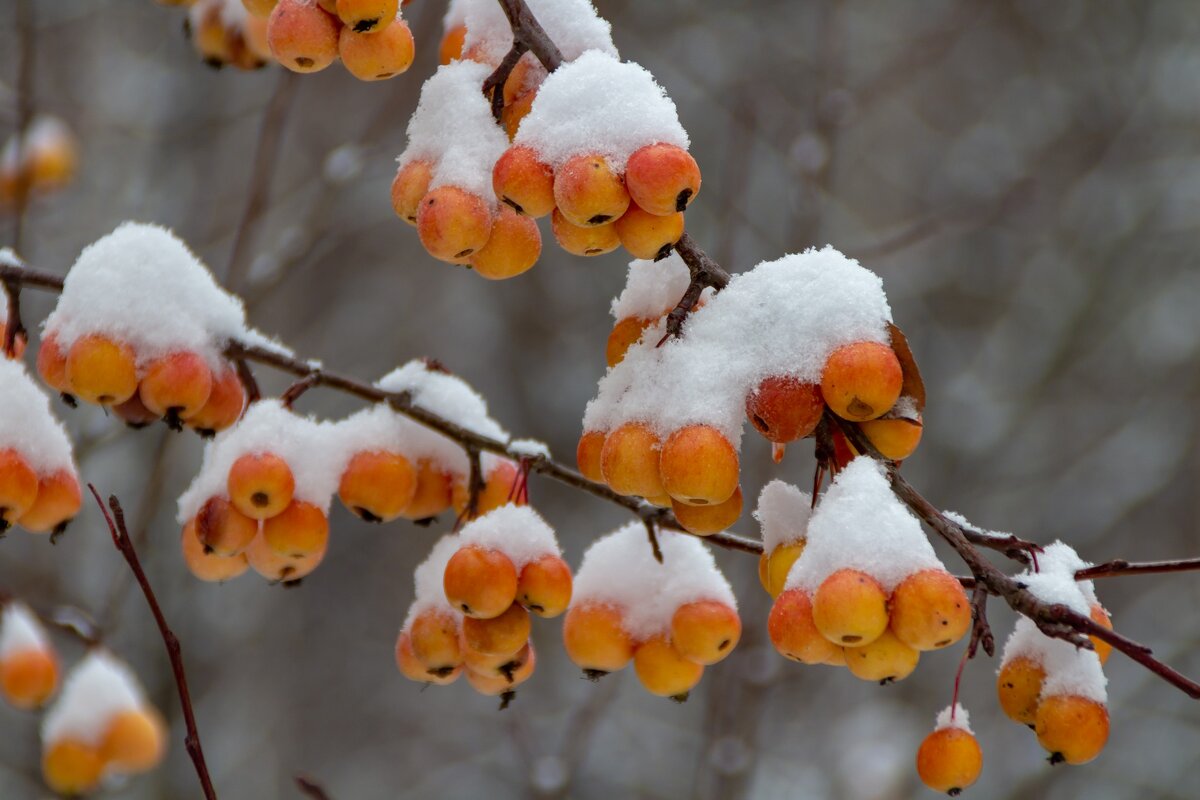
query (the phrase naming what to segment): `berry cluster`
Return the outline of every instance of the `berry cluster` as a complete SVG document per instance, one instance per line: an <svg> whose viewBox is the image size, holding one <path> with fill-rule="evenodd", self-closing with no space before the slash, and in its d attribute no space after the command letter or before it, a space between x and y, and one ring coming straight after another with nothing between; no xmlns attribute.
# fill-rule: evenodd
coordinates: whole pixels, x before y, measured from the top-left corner
<svg viewBox="0 0 1200 800"><path fill-rule="evenodd" d="M402 18L398 0L243 0L247 9L254 15L267 17L267 40L274 59L289 70L302 73L316 72L324 69L340 58L347 71L360 80L371 81L387 79L404 72L411 66L415 52L414 40L408 25Z"/></svg>
<svg viewBox="0 0 1200 800"><path fill-rule="evenodd" d="M89 652L67 677L61 695L48 712L42 727L43 756L42 767L44 780L54 792L70 796L89 793L110 777L143 773L156 767L165 755L167 740L166 724L161 715L146 699L142 688L129 668L109 653L97 648Z"/></svg>
<svg viewBox="0 0 1200 800"><path fill-rule="evenodd" d="M916 757L916 763L918 774L923 783L932 790L956 796L976 781L982 769L982 751L970 728L968 711L957 703L952 707L948 707L938 714L935 724L935 730L922 741Z"/></svg>
<svg viewBox="0 0 1200 800"><path fill-rule="evenodd" d="M778 529L804 517L811 500L803 493L769 485L756 513L773 540L770 550L764 535L764 550L787 559L792 554L779 548L793 548L797 555L770 613L768 628L773 644L785 657L808 664L843 664L859 679L888 683L905 678L916 668L921 652L944 648L962 638L971 626L970 604L961 585L941 564L916 520L892 494L878 463L866 457L852 461L837 477L807 521L805 538L780 543Z"/></svg>
<svg viewBox="0 0 1200 800"><path fill-rule="evenodd" d="M575 594L564 622L563 638L568 657L592 678L623 669L631 660L641 684L653 694L683 700L702 677L704 666L714 664L730 654L740 638L741 627L732 590L705 546L693 537L664 531L658 534L663 561L656 561L646 543L646 530L634 522L594 542L586 552L576 578Z"/></svg>
<svg viewBox="0 0 1200 800"><path fill-rule="evenodd" d="M78 144L75 137L63 121L54 116L37 116L27 127L23 134L11 136L0 153L0 211L12 206L30 196L50 193L66 186L75 175L78 165Z"/></svg>
<svg viewBox="0 0 1200 800"><path fill-rule="evenodd" d="M1109 735L1106 686L1102 665L1111 651L1110 645L1092 638L1094 650L1081 649L1063 640L1046 637L1030 619L1021 617L1005 646L996 685L1001 708L1008 717L1035 730L1039 743L1050 753L1051 763L1083 764L1099 756ZM1109 616L1096 597L1092 581L1075 581L1075 572L1088 566L1069 546L1058 541L1038 554L1036 567L1018 578L1037 597L1047 602L1062 604L1104 626L1111 628Z"/></svg>
<svg viewBox="0 0 1200 800"><path fill-rule="evenodd" d="M184 27L195 49L206 64L216 69L229 65L241 70L255 70L266 66L272 59L267 37L267 23L265 18L249 14L241 0L194 0L190 5Z"/></svg>
<svg viewBox="0 0 1200 800"><path fill-rule="evenodd" d="M127 223L85 248L67 275L57 306L46 320L36 368L46 384L68 396L108 407L134 428L161 418L177 430L184 423L206 436L232 425L241 415L247 397L234 367L223 358L222 350L230 340L268 344L262 336L247 328L242 302L219 287L210 273L176 236L158 226Z"/></svg>
<svg viewBox="0 0 1200 800"><path fill-rule="evenodd" d="M0 614L0 691L7 702L18 709L28 710L42 707L57 690L59 681L59 658L43 627L30 609L22 603L14 601L6 604Z"/></svg>
<svg viewBox="0 0 1200 800"><path fill-rule="evenodd" d="M14 524L34 533L61 531L81 508L81 489L69 439L61 424L53 417L47 399L19 362L0 359L0 451L0 534Z"/></svg>

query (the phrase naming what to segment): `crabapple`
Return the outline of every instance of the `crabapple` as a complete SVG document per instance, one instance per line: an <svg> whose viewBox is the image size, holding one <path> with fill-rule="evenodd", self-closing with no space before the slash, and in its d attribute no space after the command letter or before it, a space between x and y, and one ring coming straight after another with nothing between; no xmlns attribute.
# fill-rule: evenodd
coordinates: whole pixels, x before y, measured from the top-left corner
<svg viewBox="0 0 1200 800"><path fill-rule="evenodd" d="M38 478L37 493L33 504L17 519L17 523L28 531L36 533L50 532L59 529L78 514L81 507L82 496L78 479L72 471L64 469Z"/></svg>
<svg viewBox="0 0 1200 800"><path fill-rule="evenodd" d="M728 656L740 639L741 623L736 610L724 603L713 600L700 600L681 605L672 616L670 634L671 645L684 657L702 665L714 664Z"/></svg>
<svg viewBox="0 0 1200 800"><path fill-rule="evenodd" d="M572 596L573 580L570 568L562 558L551 553L542 556L525 564L519 573L517 588L517 600L530 611L542 617L549 618L556 617L565 612Z"/></svg>
<svg viewBox="0 0 1200 800"><path fill-rule="evenodd" d="M804 551L805 541L799 541L777 545L769 554L765 554L767 564L764 585L768 593L773 597L777 597L782 593L792 566Z"/></svg>
<svg viewBox="0 0 1200 800"><path fill-rule="evenodd" d="M39 486L38 477L26 459L14 449L0 450L0 532L6 530L35 505Z"/></svg>
<svg viewBox="0 0 1200 800"><path fill-rule="evenodd" d="M743 496L739 486L728 499L721 503L699 506L691 505L672 499L671 504L676 519L684 529L693 534L705 536L724 531L733 525L740 516L743 504Z"/></svg>
<svg viewBox="0 0 1200 800"><path fill-rule="evenodd" d="M43 338L37 354L36 367L39 375L46 384L57 391L66 393L70 391L70 385L66 375L67 355L60 346L56 336L52 333L48 333Z"/></svg>
<svg viewBox="0 0 1200 800"><path fill-rule="evenodd" d="M50 789L60 795L71 796L85 794L92 791L99 783L105 765L98 749L82 741L72 738L62 738L46 746L42 758L42 770L43 778Z"/></svg>
<svg viewBox="0 0 1200 800"><path fill-rule="evenodd" d="M269 544L261 531L249 544L243 554L251 567L260 575L270 581L277 582L294 582L308 575L321 563L328 549L322 548L301 557L295 557L283 554Z"/></svg>
<svg viewBox="0 0 1200 800"><path fill-rule="evenodd" d="M920 652L901 641L889 628L868 644L861 646L844 648L846 665L850 672L862 680L888 683L904 679L913 672L919 660Z"/></svg>
<svg viewBox="0 0 1200 800"><path fill-rule="evenodd" d="M137 390L136 358L132 349L126 344L101 334L89 334L75 341L68 351L66 365L66 376L70 392L84 400L100 405L115 405L128 400Z"/></svg>
<svg viewBox="0 0 1200 800"><path fill-rule="evenodd" d="M637 677L647 691L659 696L675 698L681 700L686 699L688 692L700 681L704 668L702 664L689 660L678 651L665 636L659 635L640 643L635 650L633 661Z"/></svg>
<svg viewBox="0 0 1200 800"><path fill-rule="evenodd" d="M508 556L497 550L471 544L460 548L448 561L444 575L443 586L448 602L465 615L483 619L498 617L510 608L516 598L518 578L516 570Z"/></svg>
<svg viewBox="0 0 1200 800"><path fill-rule="evenodd" d="M551 213L555 208L554 185L554 174L551 168L541 160L532 148L525 146L514 146L505 151L496 162L493 168L493 187L496 197L519 213L538 218Z"/></svg>
<svg viewBox="0 0 1200 800"><path fill-rule="evenodd" d="M579 256L597 256L611 252L620 246L620 240L613 223L585 227L576 225L569 221L559 209L555 208L551 217L553 233L557 242L568 253Z"/></svg>
<svg viewBox="0 0 1200 800"><path fill-rule="evenodd" d="M498 462L488 471L483 487L478 496L474 519L511 502L517 505L524 505L523 501L513 499L514 489L520 477L519 467L511 461L503 460ZM457 482L452 488L452 504L458 514L465 515L470 497L469 486L464 482Z"/></svg>
<svg viewBox="0 0 1200 800"><path fill-rule="evenodd" d="M514 139L521 122L530 112L537 93L537 89L530 89L517 97L503 108L501 122L510 141Z"/></svg>
<svg viewBox="0 0 1200 800"><path fill-rule="evenodd" d="M203 581L212 582L223 582L239 576L250 567L246 554L242 553L232 556L224 556L207 552L197 533L195 519L183 526L181 544L185 565L194 576Z"/></svg>
<svg viewBox="0 0 1200 800"><path fill-rule="evenodd" d="M1040 696L1046 675L1045 669L1036 661L1026 656L1018 656L1006 661L1000 668L997 679L997 690L999 703L1006 716L1015 721L1032 727L1036 722Z"/></svg>
<svg viewBox="0 0 1200 800"><path fill-rule="evenodd" d="M146 408L157 416L185 419L198 413L205 405L211 393L213 381L212 373L204 359L196 353L183 351L169 354L150 362L140 382L138 395Z"/></svg>
<svg viewBox="0 0 1200 800"><path fill-rule="evenodd" d="M280 554L295 559L301 559L324 551L327 545L329 533L329 527L327 515L315 505L299 500L293 500L282 512L267 519L262 522L262 535L268 546Z"/></svg>
<svg viewBox="0 0 1200 800"><path fill-rule="evenodd" d="M646 328L654 324L654 319L634 317L628 317L620 320L615 324L608 338L606 348L606 362L608 367L613 367L622 361L629 348L640 340Z"/></svg>
<svg viewBox="0 0 1200 800"><path fill-rule="evenodd" d="M577 463L580 473L590 480L597 482L604 482L602 467L602 452L606 434L602 431L585 431L582 435L577 446Z"/></svg>
<svg viewBox="0 0 1200 800"><path fill-rule="evenodd" d="M268 17L275 6L278 0L242 0L243 5L250 14L256 17Z"/></svg>
<svg viewBox="0 0 1200 800"><path fill-rule="evenodd" d="M531 644L514 659L514 666L498 675L490 674L481 674L469 669L465 670L468 682L476 692L488 696L497 696L511 691L529 679L532 675L536 666L536 654Z"/></svg>
<svg viewBox="0 0 1200 800"><path fill-rule="evenodd" d="M617 493L628 496L658 497L666 493L660 475L660 440L650 426L641 422L628 422L621 425L606 436L601 452L601 468L605 482Z"/></svg>
<svg viewBox="0 0 1200 800"><path fill-rule="evenodd" d="M383 450L357 452L351 459L341 476L337 495L346 508L365 520L372 522L384 522L396 519L413 500L417 483L417 470L407 458L400 454Z"/></svg>
<svg viewBox="0 0 1200 800"><path fill-rule="evenodd" d="M842 649L831 642L817 629L813 617L812 602L807 592L800 588L792 588L780 593L775 600L768 618L768 634L775 648L785 657L807 664L825 663Z"/></svg>
<svg viewBox="0 0 1200 800"><path fill-rule="evenodd" d="M329 66L338 56L339 32L340 25L336 17L314 3L303 0L279 0L268 20L268 39L271 52L277 61L291 71L305 73L320 71Z"/></svg>
<svg viewBox="0 0 1200 800"><path fill-rule="evenodd" d="M399 515L405 518L417 520L430 518L444 511L451 506L452 496L452 477L436 463L428 459L420 459L416 466L416 481L412 499Z"/></svg>
<svg viewBox="0 0 1200 800"><path fill-rule="evenodd" d="M833 412L845 419L859 422L878 418L891 409L899 397L903 379L902 368L893 350L886 345L868 341L860 341L837 348L829 357L823 369L821 383L822 396Z"/></svg>
<svg viewBox="0 0 1200 800"><path fill-rule="evenodd" d="M257 534L259 525L257 521L244 515L222 497L212 497L197 512L195 519L196 536L204 547L206 552L210 551L219 556L233 556L243 551Z"/></svg>
<svg viewBox="0 0 1200 800"><path fill-rule="evenodd" d="M14 651L0 661L0 689L8 703L16 708L27 710L41 707L54 693L58 686L59 672L58 658L50 647L34 646Z"/></svg>
<svg viewBox="0 0 1200 800"><path fill-rule="evenodd" d="M605 157L595 154L585 154L571 157L557 170L554 177L553 192L558 211L572 224L582 227L602 225L614 222L626 212L631 201L622 178L610 165Z"/></svg>
<svg viewBox="0 0 1200 800"><path fill-rule="evenodd" d="M970 628L972 620L970 603L959 581L943 569L926 569L908 576L895 588L889 601L891 628L897 637L906 644L918 650L933 650L948 646L962 638Z"/></svg>
<svg viewBox="0 0 1200 800"><path fill-rule="evenodd" d="M485 655L514 656L528 641L531 631L530 616L524 607L514 602L509 608L499 615L488 619L479 619L465 616L462 622L462 636L465 643L471 650Z"/></svg>
<svg viewBox="0 0 1200 800"><path fill-rule="evenodd" d="M507 206L502 206L494 218L491 233L485 245L474 253L468 261L480 276L492 280L499 280L513 277L524 273L536 263L541 253L541 237L537 224L532 218L521 215Z"/></svg>
<svg viewBox="0 0 1200 800"><path fill-rule="evenodd" d="M395 19L399 10L399 0L336 0L335 7L337 16L345 27L344 29L360 34L371 32L384 32L392 27L394 20L398 25L403 23Z"/></svg>
<svg viewBox="0 0 1200 800"><path fill-rule="evenodd" d="M126 426L135 429L141 429L160 419L162 415L156 414L146 407L139 395L136 393L125 402L112 406L110 410L115 416L125 422Z"/></svg>
<svg viewBox="0 0 1200 800"><path fill-rule="evenodd" d="M446 65L457 59L461 58L466 32L466 26L461 24L446 30L439 46L439 65Z"/></svg>
<svg viewBox="0 0 1200 800"><path fill-rule="evenodd" d="M628 664L634 654L634 644L622 624L622 612L616 607L608 604L589 602L569 608L563 622L563 641L566 652L571 661L590 674L602 674L619 670Z"/></svg>
<svg viewBox="0 0 1200 800"><path fill-rule="evenodd" d="M187 424L203 436L210 436L233 425L241 416L247 401L246 391L234 368L228 367L213 375L211 391L203 407L186 419Z"/></svg>
<svg viewBox="0 0 1200 800"><path fill-rule="evenodd" d="M924 427L920 420L897 417L893 418L888 417L860 422L860 429L875 448L886 458L893 461L901 461L911 456L919 444Z"/></svg>
<svg viewBox="0 0 1200 800"><path fill-rule="evenodd" d="M670 144L658 143L640 148L631 155L626 165L625 178L629 193L635 202L649 213L663 216L684 211L698 193L701 183L700 170L695 160L687 151Z"/></svg>
<svg viewBox="0 0 1200 800"><path fill-rule="evenodd" d="M418 660L413 650L410 635L406 632L402 631L398 637L395 652L397 666L402 675L412 681L440 685L447 685L455 681L462 671L462 666L454 667L444 674L435 674L429 671L422 662Z"/></svg>
<svg viewBox="0 0 1200 800"><path fill-rule="evenodd" d="M347 24L339 33L338 49L343 65L355 77L363 81L372 81L388 79L407 71L413 62L415 46L412 34L406 22L398 20L393 23L369 33L361 32Z"/></svg>
<svg viewBox="0 0 1200 800"><path fill-rule="evenodd" d="M930 733L923 741L918 750L916 764L919 777L926 786L933 790L955 796L976 781L982 769L982 751L975 737L965 729L954 727L945 727Z"/></svg>
<svg viewBox="0 0 1200 800"><path fill-rule="evenodd" d="M166 751L167 728L165 722L156 710L146 707L119 712L108 723L100 747L101 756L108 766L122 772L139 773L152 769L162 761Z"/></svg>
<svg viewBox="0 0 1200 800"><path fill-rule="evenodd" d="M1110 616L1100 604L1091 605L1090 616L1093 622L1111 631L1113 627ZM1106 662L1112 651L1112 645L1094 635L1088 636L1102 665Z"/></svg>
<svg viewBox="0 0 1200 800"><path fill-rule="evenodd" d="M846 646L857 647L865 646L883 634L889 623L886 593L875 578L859 570L841 569L828 576L819 586L813 596L812 609L814 623L823 635L832 642Z"/></svg>
<svg viewBox="0 0 1200 800"><path fill-rule="evenodd" d="M640 259L658 259L666 257L683 235L685 226L684 215L680 212L662 216L649 213L635 203L631 203L625 213L614 222L615 229L622 246L633 256Z"/></svg>
<svg viewBox="0 0 1200 800"><path fill-rule="evenodd" d="M441 186L426 193L418 206L417 223L419 238L430 255L442 261L457 262L469 257L485 245L491 233L493 214L481 197L454 186Z"/></svg>
<svg viewBox="0 0 1200 800"><path fill-rule="evenodd" d="M1051 754L1051 763L1064 762L1074 765L1086 763L1096 758L1103 749L1109 735L1109 715L1105 706L1097 701L1077 695L1057 695L1041 699L1037 711L1035 729L1039 743Z"/></svg>
<svg viewBox="0 0 1200 800"><path fill-rule="evenodd" d="M428 609L416 615L411 624L408 632L414 654L430 675L445 675L461 665L462 661L459 626L457 619L451 613L438 609Z"/></svg>
<svg viewBox="0 0 1200 800"><path fill-rule="evenodd" d="M746 416L757 431L770 442L784 444L807 436L815 430L824 410L824 402L819 385L804 382L790 376L769 376L761 380L745 401Z"/></svg>
<svg viewBox="0 0 1200 800"><path fill-rule="evenodd" d="M723 503L730 498L738 487L739 463L737 451L725 436L712 425L694 424L675 430L662 445L659 466L662 483L667 493L675 500L690 505L703 505Z"/></svg>
<svg viewBox="0 0 1200 800"><path fill-rule="evenodd" d="M227 481L227 489L230 501L240 512L253 519L266 519L282 512L291 502L295 487L294 476L287 462L280 456L270 453L249 453L241 456L231 466Z"/></svg>
<svg viewBox="0 0 1200 800"><path fill-rule="evenodd" d="M433 173L433 166L426 160L414 159L398 169L391 186L391 199L394 210L398 217L416 227L418 211L421 201L428 192Z"/></svg>

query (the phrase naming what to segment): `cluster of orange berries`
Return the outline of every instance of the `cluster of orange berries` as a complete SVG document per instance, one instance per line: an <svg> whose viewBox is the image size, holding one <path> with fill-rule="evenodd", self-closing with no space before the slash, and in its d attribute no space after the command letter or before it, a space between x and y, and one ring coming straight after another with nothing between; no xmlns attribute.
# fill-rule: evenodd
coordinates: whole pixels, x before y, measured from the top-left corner
<svg viewBox="0 0 1200 800"><path fill-rule="evenodd" d="M586 553L576 580L576 595L564 621L563 640L568 657L592 679L622 669L632 661L642 687L655 695L683 700L702 677L705 666L719 662L732 652L740 638L741 625L732 592L706 548L693 538L664 531L658 534L664 562L653 560L642 526L634 523L596 541Z"/></svg>
<svg viewBox="0 0 1200 800"><path fill-rule="evenodd" d="M50 116L39 116L32 121L23 134L11 137L0 152L0 211L13 206L28 196L47 194L58 190L70 183L78 168L78 144L76 138L60 119Z"/></svg>
<svg viewBox="0 0 1200 800"><path fill-rule="evenodd" d="M267 19L247 14L240 0L191 0L185 24L185 30L194 48L206 64L215 69L228 65L241 70L255 70L266 66L272 59L267 37Z"/></svg>
<svg viewBox="0 0 1200 800"><path fill-rule="evenodd" d="M252 15L267 17L267 38L271 53L280 64L293 72L308 73L323 70L339 58L347 70L358 79L368 81L388 79L404 72L411 66L415 51L414 39L406 22L401 18L398 0L242 0Z"/></svg>
<svg viewBox="0 0 1200 800"><path fill-rule="evenodd" d="M59 658L39 621L30 609L22 603L13 601L5 604L0 612L0 692L8 703L17 709L30 710L42 707L57 691L60 675Z"/></svg>

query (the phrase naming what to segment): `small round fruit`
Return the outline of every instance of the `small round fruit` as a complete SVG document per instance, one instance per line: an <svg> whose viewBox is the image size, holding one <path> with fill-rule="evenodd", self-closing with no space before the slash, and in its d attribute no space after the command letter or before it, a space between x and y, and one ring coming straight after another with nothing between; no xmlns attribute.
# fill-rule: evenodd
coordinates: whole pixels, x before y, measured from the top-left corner
<svg viewBox="0 0 1200 800"><path fill-rule="evenodd" d="M680 699L686 699L688 693L699 681L703 673L703 665L687 659L673 647L666 637L657 636L638 645L633 658L636 674L645 689L655 695Z"/></svg>
<svg viewBox="0 0 1200 800"><path fill-rule="evenodd" d="M1097 604L1091 607L1090 612L1091 619L1097 624L1112 631L1113 627L1109 614L1101 605ZM1092 643L1094 649L1102 665L1106 662L1112 651L1112 645L1094 635L1090 635L1089 639Z"/></svg>
<svg viewBox="0 0 1200 800"><path fill-rule="evenodd" d="M803 552L805 545L805 540L777 545L767 557L766 575L764 585L771 597L777 597L783 592L788 576L793 565Z"/></svg>
<svg viewBox="0 0 1200 800"><path fill-rule="evenodd" d="M444 575L443 586L448 602L465 615L481 619L487 619L499 616L509 609L516 598L518 576L512 561L503 552L475 545L466 545L458 550L448 561Z"/></svg>
<svg viewBox="0 0 1200 800"><path fill-rule="evenodd" d="M880 418L859 423L861 431L881 455L893 461L901 461L910 457L915 451L920 441L923 429L922 422L914 419L898 418Z"/></svg>
<svg viewBox="0 0 1200 800"><path fill-rule="evenodd" d="M746 400L746 416L757 431L770 442L784 444L807 436L814 431L821 418L825 406L819 385L800 381L790 376L771 376L762 380Z"/></svg>
<svg viewBox="0 0 1200 800"><path fill-rule="evenodd" d="M243 551L257 534L259 525L257 521L241 513L222 497L213 497L203 505L195 517L196 535L205 549L219 556L233 556Z"/></svg>
<svg viewBox="0 0 1200 800"><path fill-rule="evenodd" d="M0 663L0 687L6 700L16 708L27 710L41 707L53 694L58 686L59 670L58 660L54 652L47 647L36 646L14 651L7 655Z"/></svg>
<svg viewBox="0 0 1200 800"><path fill-rule="evenodd" d="M566 652L571 661L589 673L598 675L619 670L628 664L634 654L634 646L630 637L623 627L621 610L612 605L596 603L585 603L570 608L564 618L563 631L563 641Z"/></svg>
<svg viewBox="0 0 1200 800"><path fill-rule="evenodd" d="M919 660L919 652L897 638L891 630L887 630L869 644L859 647L844 647L846 665L851 673L862 680L889 683L904 679L914 671Z"/></svg>
<svg viewBox="0 0 1200 800"><path fill-rule="evenodd" d="M690 505L707 505L723 503L730 498L738 487L739 463L737 451L726 437L712 425L694 424L676 430L663 443L658 464L663 487L674 500Z"/></svg>
<svg viewBox="0 0 1200 800"><path fill-rule="evenodd" d="M997 692L1000 705L1004 713L1012 720L1032 727L1036 721L1039 701L1046 672L1040 664L1027 656L1017 656L1006 661L1000 668L997 679Z"/></svg>
<svg viewBox="0 0 1200 800"><path fill-rule="evenodd" d="M412 501L417 487L417 470L409 460L401 454L383 450L359 451L351 459L341 476L338 492L339 499L347 508L361 518L370 522L386 522L397 518Z"/></svg>
<svg viewBox="0 0 1200 800"><path fill-rule="evenodd" d="M449 613L434 609L429 609L419 614L413 619L408 633L414 655L430 676L445 677L462 664L459 622Z"/></svg>
<svg viewBox="0 0 1200 800"><path fill-rule="evenodd" d="M565 612L572 596L573 580L570 568L562 558L553 554L547 554L524 565L519 574L517 589L517 600L530 611L542 617L549 618L558 616Z"/></svg>
<svg viewBox="0 0 1200 800"><path fill-rule="evenodd" d="M81 488L75 474L68 470L61 470L38 478L37 491L34 502L16 521L29 532L40 533L58 530L79 513L82 501Z"/></svg>
<svg viewBox="0 0 1200 800"><path fill-rule="evenodd" d="M822 582L813 596L813 620L819 631L830 641L844 646L859 647L867 645L884 633L889 623L886 594L878 582L870 575L854 569L842 569L833 573Z"/></svg>
<svg viewBox="0 0 1200 800"><path fill-rule="evenodd" d="M741 627L740 619L735 609L722 602L711 600L702 600L681 605L673 614L671 624L671 644L683 657L702 665L716 664L730 654L740 639Z"/></svg>
<svg viewBox="0 0 1200 800"><path fill-rule="evenodd" d="M677 520L684 529L693 534L703 536L714 534L728 529L739 519L742 510L743 496L739 486L730 498L721 503L701 506L690 505L671 499L671 506Z"/></svg>
<svg viewBox="0 0 1200 800"><path fill-rule="evenodd" d="M893 407L900 394L903 378L901 365L893 350L886 345L876 342L862 341L840 347L829 356L822 373L821 389L823 398L833 412L845 419L853 421L865 421L880 417Z"/></svg>
<svg viewBox="0 0 1200 800"><path fill-rule="evenodd" d="M908 576L894 589L889 603L891 628L899 639L915 649L925 651L943 648L961 639L971 627L972 615L970 603L959 581L943 569L926 569Z"/></svg>
<svg viewBox="0 0 1200 800"><path fill-rule="evenodd" d="M398 637L395 652L397 666L402 675L412 681L440 685L447 685L454 682L462 671L462 666L454 667L444 674L432 674L416 657L412 647L411 639L408 633L402 631Z"/></svg>
<svg viewBox="0 0 1200 800"><path fill-rule="evenodd" d="M1083 764L1094 760L1101 752L1107 740L1109 732L1109 715L1105 706L1097 701L1077 695L1057 695L1041 699L1036 718L1036 732L1039 743L1050 753L1052 764L1062 761L1074 765Z"/></svg>
<svg viewBox="0 0 1200 800"><path fill-rule="evenodd" d="M665 215L684 211L698 193L701 183L700 169L694 159L686 150L670 144L658 143L641 148L633 153L628 160L625 172L625 181L633 201L651 214Z"/></svg>
<svg viewBox="0 0 1200 800"><path fill-rule="evenodd" d="M551 168L541 160L533 149L525 146L516 146L508 149L497 161L493 169L493 187L496 197L517 212L535 218L541 218L551 213L555 209L554 188L554 174Z"/></svg>
<svg viewBox="0 0 1200 800"><path fill-rule="evenodd" d="M520 275L534 266L541 254L541 238L537 224L532 218L521 215L504 205L494 218L490 236L484 246L470 257L470 264L481 277L491 280L502 280Z"/></svg>
<svg viewBox="0 0 1200 800"><path fill-rule="evenodd" d="M440 260L457 263L469 258L486 244L491 233L492 223L492 212L479 196L453 186L441 186L426 193L419 205L417 215L418 234L423 245L430 254Z"/></svg>
<svg viewBox="0 0 1200 800"><path fill-rule="evenodd" d="M109 722L100 746L101 756L107 765L118 771L128 773L142 773L154 768L162 761L166 751L167 728L165 722L157 711L149 707L120 712Z"/></svg>
<svg viewBox="0 0 1200 800"><path fill-rule="evenodd" d="M418 210L421 201L427 193L432 176L432 165L426 160L414 159L399 168L391 186L391 199L394 210L398 217L416 227Z"/></svg>
<svg viewBox="0 0 1200 800"><path fill-rule="evenodd" d="M337 19L314 3L304 0L279 0L268 19L268 40L271 52L278 62L293 72L307 73L319 71L329 66L338 56L339 24Z"/></svg>
<svg viewBox="0 0 1200 800"><path fill-rule="evenodd" d="M208 401L213 385L212 373L203 357L196 353L183 351L170 354L150 362L139 386L138 395L147 409L159 417L173 416L179 419L186 419L198 413Z"/></svg>
<svg viewBox="0 0 1200 800"><path fill-rule="evenodd" d="M108 406L125 402L137 391L138 383L134 350L124 343L99 334L90 334L75 341L68 351L66 363L66 377L71 393L87 402Z"/></svg>
<svg viewBox="0 0 1200 800"><path fill-rule="evenodd" d="M613 223L590 226L578 226L568 220L559 209L555 208L551 216L553 235L563 250L574 255L588 257L602 255L616 250L620 245L620 240Z"/></svg>
<svg viewBox="0 0 1200 800"><path fill-rule="evenodd" d="M667 493L660 477L660 439L648 424L637 422L628 422L621 425L608 434L601 451L601 468L605 482L617 493L628 496L657 497Z"/></svg>
<svg viewBox="0 0 1200 800"><path fill-rule="evenodd" d="M976 781L982 769L982 751L974 736L963 728L947 727L933 732L924 739L918 751L916 761L918 773L922 782L932 790L955 796Z"/></svg>
<svg viewBox="0 0 1200 800"><path fill-rule="evenodd" d="M369 33L360 32L348 25L342 28L339 35L338 49L344 66L355 77L363 81L385 80L407 71L413 62L415 47L413 36L407 24L400 19L382 29Z"/></svg>
<svg viewBox="0 0 1200 800"><path fill-rule="evenodd" d="M38 477L26 458L14 449L2 449L0 453L0 533L15 523L35 505L39 488Z"/></svg>
<svg viewBox="0 0 1200 800"><path fill-rule="evenodd" d="M775 648L786 658L808 664L826 664L840 654L841 648L824 637L814 624L811 600L806 592L799 588L791 588L779 594L772 607L768 620L768 634Z"/></svg>
<svg viewBox="0 0 1200 800"><path fill-rule="evenodd" d="M104 763L98 749L74 738L63 738L46 746L42 758L42 774L47 785L52 791L68 797L89 793L97 787L104 767Z"/></svg>
<svg viewBox="0 0 1200 800"><path fill-rule="evenodd" d="M231 466L227 482L227 489L231 503L242 513L253 519L265 520L282 512L291 503L295 487L294 476L287 462L280 456L270 453L251 453L240 456Z"/></svg>
<svg viewBox="0 0 1200 800"><path fill-rule="evenodd" d="M519 652L529 639L531 631L531 622L529 614L519 603L513 603L508 609L498 616L487 619L479 619L465 616L462 622L462 637L467 647L479 654L510 657Z"/></svg>
<svg viewBox="0 0 1200 800"><path fill-rule="evenodd" d="M205 552L205 547L198 537L196 530L195 520L190 520L182 530L181 544L185 565L194 576L206 582L222 582L237 577L246 571L250 566L245 553L239 553L228 557Z"/></svg>
<svg viewBox="0 0 1200 800"><path fill-rule="evenodd" d="M577 463L580 473L590 480L602 483L604 482L602 467L602 451L606 436L604 431L585 431L582 435L577 446Z"/></svg>
<svg viewBox="0 0 1200 800"><path fill-rule="evenodd" d="M585 154L571 157L555 172L553 190L557 209L568 221L577 226L588 227L613 223L625 213L631 203L621 175L615 172L604 156L593 154Z"/></svg>
<svg viewBox="0 0 1200 800"><path fill-rule="evenodd" d="M297 560L303 559L325 551L328 543L329 527L327 515L318 506L298 500L293 500L281 513L262 521L262 536L267 545L281 555Z"/></svg>

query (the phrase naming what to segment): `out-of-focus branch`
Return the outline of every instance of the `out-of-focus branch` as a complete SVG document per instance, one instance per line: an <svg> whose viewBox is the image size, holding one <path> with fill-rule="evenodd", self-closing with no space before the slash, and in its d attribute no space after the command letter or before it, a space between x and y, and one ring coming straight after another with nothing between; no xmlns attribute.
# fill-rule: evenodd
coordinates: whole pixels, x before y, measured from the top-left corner
<svg viewBox="0 0 1200 800"><path fill-rule="evenodd" d="M294 780L301 793L314 800L333 800L330 796L319 783L312 778L306 775L297 775Z"/></svg>

